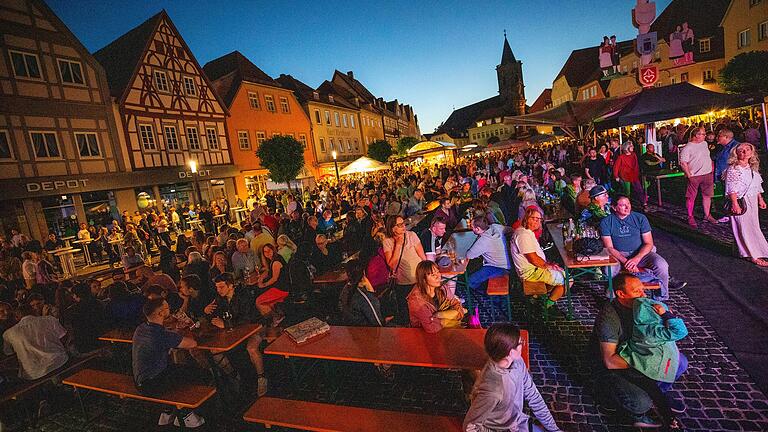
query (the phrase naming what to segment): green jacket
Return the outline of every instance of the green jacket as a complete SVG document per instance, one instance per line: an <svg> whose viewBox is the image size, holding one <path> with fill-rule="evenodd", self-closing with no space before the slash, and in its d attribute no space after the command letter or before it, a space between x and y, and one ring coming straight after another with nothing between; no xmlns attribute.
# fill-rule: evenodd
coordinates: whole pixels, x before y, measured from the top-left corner
<svg viewBox="0 0 768 432"><path fill-rule="evenodd" d="M653 304L660 304L666 307L663 303L646 298L637 298L633 304L634 327L631 338L619 347L618 354L632 367L653 380L670 383L674 382L679 363L679 351L675 342L687 336L688 332L683 320L673 316L668 310L663 316L659 316L653 308Z"/></svg>

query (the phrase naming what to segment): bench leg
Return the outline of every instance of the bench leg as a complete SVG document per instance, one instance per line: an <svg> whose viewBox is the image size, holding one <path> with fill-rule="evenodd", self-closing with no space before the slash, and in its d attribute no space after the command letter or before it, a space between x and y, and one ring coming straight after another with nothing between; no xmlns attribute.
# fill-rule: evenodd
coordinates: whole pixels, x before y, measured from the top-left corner
<svg viewBox="0 0 768 432"><path fill-rule="evenodd" d="M564 268L564 287L567 299L567 304L568 308L567 317L568 321L573 319L573 307L571 298L570 275L569 269L566 265Z"/></svg>
<svg viewBox="0 0 768 432"><path fill-rule="evenodd" d="M80 390L76 387L74 387L74 390L78 400L81 410L83 414L83 417L87 419L87 413L85 409Z"/></svg>
<svg viewBox="0 0 768 432"><path fill-rule="evenodd" d="M183 413L181 409L175 406L173 414L173 417L178 420L180 430L186 430L184 418Z"/></svg>

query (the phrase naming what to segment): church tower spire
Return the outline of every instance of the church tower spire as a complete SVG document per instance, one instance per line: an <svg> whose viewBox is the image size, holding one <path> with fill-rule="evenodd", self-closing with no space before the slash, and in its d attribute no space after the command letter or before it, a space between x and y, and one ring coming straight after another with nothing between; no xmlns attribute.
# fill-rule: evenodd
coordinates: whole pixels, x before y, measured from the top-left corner
<svg viewBox="0 0 768 432"><path fill-rule="evenodd" d="M516 59L509 44L505 29L501 62L496 68L500 95L504 106L510 115L520 115L525 114L525 101L524 86L522 68L522 62Z"/></svg>

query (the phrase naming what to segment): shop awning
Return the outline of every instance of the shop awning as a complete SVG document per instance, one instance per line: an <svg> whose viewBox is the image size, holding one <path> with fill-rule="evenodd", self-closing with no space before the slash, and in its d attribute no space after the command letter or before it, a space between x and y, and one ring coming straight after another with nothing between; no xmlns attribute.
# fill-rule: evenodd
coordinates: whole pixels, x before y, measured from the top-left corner
<svg viewBox="0 0 768 432"><path fill-rule="evenodd" d="M645 89L633 96L631 101L616 113L604 115L602 119L597 119L595 126L598 130L602 130L624 126L642 124L704 114L725 109L732 109L759 104L763 101L762 96L754 94L727 94L710 91L693 85L686 82L672 85Z"/></svg>
<svg viewBox="0 0 768 432"><path fill-rule="evenodd" d="M364 156L354 161L339 171L339 175L347 175L351 174L378 171L383 170L390 169L389 165Z"/></svg>

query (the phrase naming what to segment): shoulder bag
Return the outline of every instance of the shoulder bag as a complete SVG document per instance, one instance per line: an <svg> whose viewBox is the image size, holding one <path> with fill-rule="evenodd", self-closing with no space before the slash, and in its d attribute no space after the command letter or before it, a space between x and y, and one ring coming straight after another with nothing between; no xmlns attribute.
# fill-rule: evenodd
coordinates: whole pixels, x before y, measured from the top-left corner
<svg viewBox="0 0 768 432"><path fill-rule="evenodd" d="M725 214L729 216L741 216L746 212L747 208L745 197L754 179L754 172L750 167L750 170L752 177L749 183L741 197L737 198L737 202L739 207L741 211L737 213L733 210L732 204L732 200L726 195L723 204L722 209Z"/></svg>

